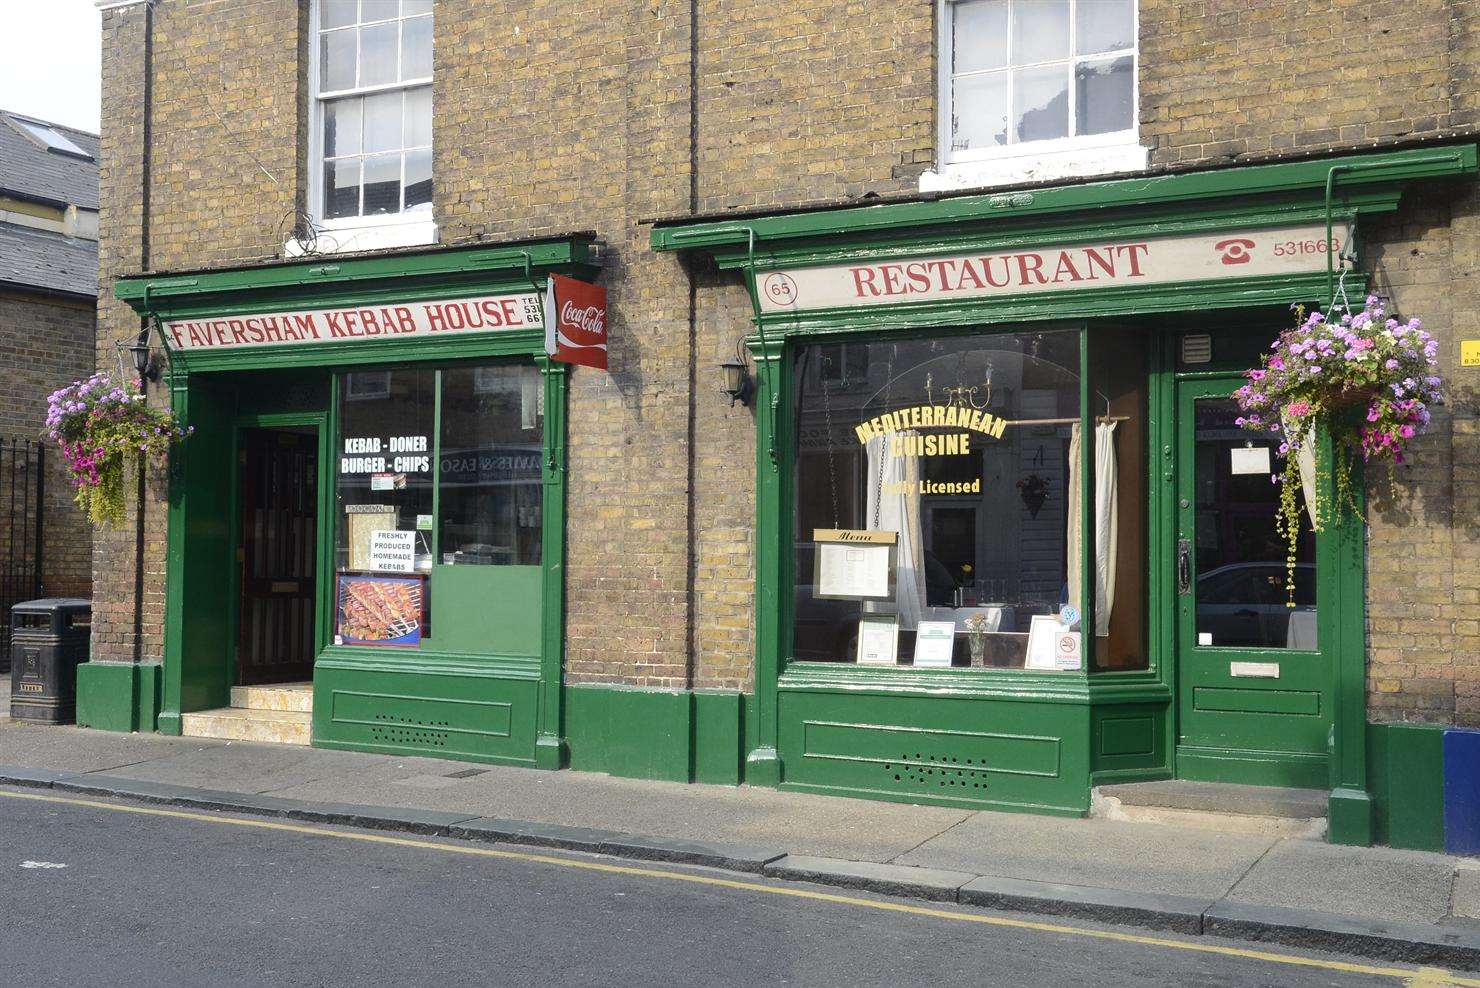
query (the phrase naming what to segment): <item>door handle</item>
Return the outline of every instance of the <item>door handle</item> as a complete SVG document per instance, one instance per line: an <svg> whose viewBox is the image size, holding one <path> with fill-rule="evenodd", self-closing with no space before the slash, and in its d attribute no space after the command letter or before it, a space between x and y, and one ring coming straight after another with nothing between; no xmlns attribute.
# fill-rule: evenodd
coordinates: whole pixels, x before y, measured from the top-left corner
<svg viewBox="0 0 1480 988"><path fill-rule="evenodd" d="M1177 568L1178 590L1179 595L1187 595L1191 589L1190 555L1191 547L1189 539L1183 538L1178 540L1177 549Z"/></svg>

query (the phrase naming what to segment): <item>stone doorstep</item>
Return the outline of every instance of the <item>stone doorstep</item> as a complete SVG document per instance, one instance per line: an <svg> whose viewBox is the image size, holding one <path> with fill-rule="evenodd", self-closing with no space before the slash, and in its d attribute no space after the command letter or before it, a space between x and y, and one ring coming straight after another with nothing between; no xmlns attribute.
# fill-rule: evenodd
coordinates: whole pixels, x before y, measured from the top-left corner
<svg viewBox="0 0 1480 988"><path fill-rule="evenodd" d="M313 688L310 682L239 686L231 688L230 707L242 709L284 711L311 713L313 704Z"/></svg>
<svg viewBox="0 0 1480 988"><path fill-rule="evenodd" d="M181 734L188 737L266 742L309 746L311 739L313 714L306 712L264 709L226 708L181 714Z"/></svg>
<svg viewBox="0 0 1480 988"><path fill-rule="evenodd" d="M1313 820L1326 817L1329 792L1313 789L1300 789L1180 780L1104 785L1097 788L1100 795L1118 800L1121 807L1169 809L1238 816L1269 817L1296 820Z"/></svg>

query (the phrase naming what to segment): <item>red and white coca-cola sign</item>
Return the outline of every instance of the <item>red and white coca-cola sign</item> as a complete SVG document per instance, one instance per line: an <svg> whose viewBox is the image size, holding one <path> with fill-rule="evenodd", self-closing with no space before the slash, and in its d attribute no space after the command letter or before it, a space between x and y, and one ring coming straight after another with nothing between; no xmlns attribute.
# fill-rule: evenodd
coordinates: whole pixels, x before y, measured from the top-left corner
<svg viewBox="0 0 1480 988"><path fill-rule="evenodd" d="M607 367L606 289L602 287L559 275L550 274L546 294L546 353L555 360L602 369Z"/></svg>

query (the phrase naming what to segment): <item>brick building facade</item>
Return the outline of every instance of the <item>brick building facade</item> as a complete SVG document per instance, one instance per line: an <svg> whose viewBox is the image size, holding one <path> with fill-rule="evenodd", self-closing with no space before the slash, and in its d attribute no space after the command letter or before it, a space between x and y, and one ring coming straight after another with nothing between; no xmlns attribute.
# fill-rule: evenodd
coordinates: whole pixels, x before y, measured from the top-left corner
<svg viewBox="0 0 1480 988"><path fill-rule="evenodd" d="M757 624L780 590L758 585L756 416L718 393L718 367L756 330L743 272L704 252L654 250L654 220L721 223L874 204L945 201L927 190L1073 187L1102 177L1094 168L1015 158L1007 173L952 167L942 149L942 23L951 4L923 0L889 6L811 0L774 9L714 0L607 5L440 0L435 5L431 214L440 244L486 246L592 231L601 245L601 282L608 290L609 370L569 374L561 730L575 765L665 777L704 777L693 749L709 699L631 741L643 754L604 748L613 709L647 717L631 696L736 696L739 722L721 730L743 735L755 725ZM155 273L237 271L283 263L291 231L314 209L310 54L318 13L291 0L106 4L103 14L102 283ZM1134 154L1153 177L1472 145L1480 94L1467 66L1475 62L1480 22L1461 5L1274 1L1264 4L1139 0L1133 72L1137 83ZM1400 207L1361 220L1362 268L1403 314L1421 314L1441 341L1441 369L1451 394L1415 457L1390 476L1374 470L1364 534L1367 717L1372 721L1480 727L1480 543L1467 484L1480 461L1474 371L1460 366L1460 340L1475 325L1477 214L1474 176L1405 185ZM143 605L136 608L134 532L98 539L94 661L160 663L166 647L166 540L162 486L145 504ZM139 306L104 291L98 308L101 341L136 334Z"/></svg>

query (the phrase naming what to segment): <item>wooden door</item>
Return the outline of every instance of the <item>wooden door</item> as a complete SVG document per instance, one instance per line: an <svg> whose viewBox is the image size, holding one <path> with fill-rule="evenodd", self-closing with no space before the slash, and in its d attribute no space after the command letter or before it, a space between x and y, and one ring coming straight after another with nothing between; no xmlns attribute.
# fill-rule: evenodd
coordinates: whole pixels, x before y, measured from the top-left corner
<svg viewBox="0 0 1480 988"><path fill-rule="evenodd" d="M312 676L316 590L315 552L317 527L317 440L313 432L278 429L248 429L241 432L241 541L238 549L241 595L238 644L238 683L242 685L310 680Z"/></svg>
<svg viewBox="0 0 1480 988"><path fill-rule="evenodd" d="M1269 474L1281 465L1269 436L1241 429L1232 393L1243 379L1216 377L1181 382L1178 395L1176 481L1178 539L1170 565L1177 602L1178 718L1177 775L1186 778L1271 785L1321 787L1326 786L1328 740L1332 723L1333 665L1317 630L1317 609L1335 606L1329 580L1320 578L1330 565L1319 538L1304 523L1294 569L1294 599L1288 589L1287 549L1274 524L1280 490Z"/></svg>

